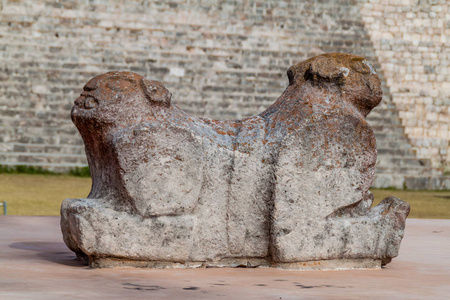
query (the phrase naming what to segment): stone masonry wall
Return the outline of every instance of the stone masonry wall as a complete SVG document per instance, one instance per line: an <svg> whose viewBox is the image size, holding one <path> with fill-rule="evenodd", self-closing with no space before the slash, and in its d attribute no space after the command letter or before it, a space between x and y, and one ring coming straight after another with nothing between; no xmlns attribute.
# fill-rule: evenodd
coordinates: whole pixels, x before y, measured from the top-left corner
<svg viewBox="0 0 450 300"><path fill-rule="evenodd" d="M394 102L399 114L406 133L419 158L426 158L431 160L434 167L450 169L450 49L450 2L446 0L364 0L360 2L363 19L383 70Z"/></svg>
<svg viewBox="0 0 450 300"><path fill-rule="evenodd" d="M437 77L426 77L435 89L421 88L416 91L422 77L413 77L407 84L408 92L399 87L397 73L389 72L391 65L402 67L403 61L384 63L389 57L382 43L368 33L377 35L371 26L377 23L380 29L385 28L383 17L369 15L374 11L379 11L372 2L357 0L298 1L279 0L262 1L230 0L215 1L201 0L149 1L137 0L68 0L64 1L36 0L0 1L0 164L25 164L43 166L57 171L86 164L83 144L70 119L70 108L86 82L95 75L113 70L130 70L163 82L173 94L173 102L193 114L220 119L235 119L259 113L276 100L287 85L286 71L288 67L307 58L326 52L345 52L361 55L374 62L382 81L385 95L382 105L374 110L369 119L376 133L379 152L378 172L388 174L385 181L379 181L379 186L402 186L404 180L401 174L423 174L423 164L418 162L404 133L404 128L423 158L432 159L435 152L444 153L443 138L432 140L423 134L422 139L415 139L410 128L428 129L429 124L439 129L439 136L444 130L445 114L441 112L449 107L448 96L443 96L448 88L442 66L426 63L428 72L433 69ZM426 100L421 112L435 110L436 121L425 124L426 117L416 118L419 110L410 103L402 108L400 99L411 99L413 94L416 104ZM412 113L416 123L409 125L407 113ZM440 99L441 104L430 105L430 99ZM391 84L395 95L395 106L391 96ZM419 148L418 144L428 142L430 146ZM445 8L446 4L430 5ZM435 50L433 41L428 48ZM397 109L404 118L400 121ZM405 45L405 53L412 49Z"/></svg>

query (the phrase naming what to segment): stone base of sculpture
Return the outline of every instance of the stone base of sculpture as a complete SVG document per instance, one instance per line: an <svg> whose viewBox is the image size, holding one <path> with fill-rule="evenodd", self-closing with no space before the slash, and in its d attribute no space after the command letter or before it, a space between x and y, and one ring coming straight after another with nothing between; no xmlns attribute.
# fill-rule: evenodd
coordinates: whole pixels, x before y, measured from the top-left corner
<svg viewBox="0 0 450 300"><path fill-rule="evenodd" d="M298 64L288 70L289 84L285 91L273 105L259 115L241 120L219 121L189 115L171 103L171 93L160 83L129 72L112 72L98 76L87 83L72 110L72 119L83 137L93 182L91 193L86 199L66 199L61 206L61 228L66 245L92 266L132 265L153 267L258 266L303 269L375 268L387 263L398 254L406 219L410 209L408 204L394 197L388 197L372 209L373 196L369 190L374 177L376 160L376 143L374 134L365 118L381 100L380 82L372 65L361 57L337 53L321 55Z"/></svg>
<svg viewBox="0 0 450 300"><path fill-rule="evenodd" d="M279 263L273 262L267 259L259 259L255 258L241 259L237 258L233 259L225 259L215 262L187 262L181 263L158 261L147 261L131 260L112 258L95 258L88 262L91 267L96 268L130 267L141 268L168 269L181 269L204 268L221 268L225 267L232 268L274 268L288 270L310 271L317 270L351 270L366 269L377 270L382 268L382 260L370 259L342 259L300 262L294 263ZM80 260L86 261L86 257L80 257Z"/></svg>
<svg viewBox="0 0 450 300"><path fill-rule="evenodd" d="M77 253L77 257L93 267L107 267L124 266L162 268L238 267L268 267L301 270L356 269L377 269L390 262L391 258L397 256L403 233L402 225L398 221L398 211L408 211L410 206L396 198L390 197L371 210L368 215L356 217L336 217L328 220L316 221L311 219L302 221L295 230L279 243L280 248L276 249L279 258L276 262L270 254L270 249L262 250L259 258L254 252L237 254L223 247L223 243L213 243L218 236L212 227L210 232L203 232L201 237L196 237L199 233L195 226L201 226L201 220L194 216L168 216L146 219L124 212L118 212L100 201L91 199L66 199L62 206L62 230L65 237L71 237L65 242ZM254 243L246 248L260 249L261 245ZM226 239L226 232L218 235ZM195 244L196 240L201 240L203 244ZM207 247L207 253L201 250Z"/></svg>

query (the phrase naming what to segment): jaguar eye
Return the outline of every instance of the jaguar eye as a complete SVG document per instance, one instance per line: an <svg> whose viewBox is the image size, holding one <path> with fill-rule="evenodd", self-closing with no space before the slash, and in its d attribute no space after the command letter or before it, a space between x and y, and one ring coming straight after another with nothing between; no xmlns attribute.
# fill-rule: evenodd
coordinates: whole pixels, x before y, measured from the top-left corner
<svg viewBox="0 0 450 300"><path fill-rule="evenodd" d="M91 109L96 107L97 105L98 107L98 102L95 98L91 97L87 97L85 100L84 104L84 108L87 109Z"/></svg>

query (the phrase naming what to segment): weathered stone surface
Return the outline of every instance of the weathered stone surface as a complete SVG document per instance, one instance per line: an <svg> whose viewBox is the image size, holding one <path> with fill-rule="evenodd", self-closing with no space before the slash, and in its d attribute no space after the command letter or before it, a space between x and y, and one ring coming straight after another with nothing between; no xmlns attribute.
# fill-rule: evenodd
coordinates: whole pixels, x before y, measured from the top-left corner
<svg viewBox="0 0 450 300"><path fill-rule="evenodd" d="M274 104L258 116L232 121L218 121L190 116L171 103L171 93L160 83L129 72L112 72L98 76L87 83L72 110L72 119L84 140L93 181L92 189L87 199L65 199L61 209L61 225L65 243L81 257L87 257L91 265L105 266L105 261L150 261L149 266L176 263L192 267L206 264L235 266L238 261L252 261L250 265L265 265L264 260L276 266L315 261L343 259L361 261L367 259L386 263L398 253L409 205L391 196L371 210L373 197L368 190L373 180L376 160L376 144L373 132L364 118L381 100L380 82L372 65L361 57L335 53L314 57L288 69L289 86Z"/></svg>

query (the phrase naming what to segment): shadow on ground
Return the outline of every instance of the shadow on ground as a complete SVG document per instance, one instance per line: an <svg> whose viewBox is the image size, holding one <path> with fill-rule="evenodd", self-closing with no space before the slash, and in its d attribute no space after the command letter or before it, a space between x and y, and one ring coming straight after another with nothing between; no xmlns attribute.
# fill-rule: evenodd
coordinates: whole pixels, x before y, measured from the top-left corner
<svg viewBox="0 0 450 300"><path fill-rule="evenodd" d="M65 244L61 242L60 243L54 242L16 242L9 245L10 248L37 252L38 256L50 262L56 263L68 266L79 267L83 267L88 268L83 263L77 260L75 254L67 248Z"/></svg>

